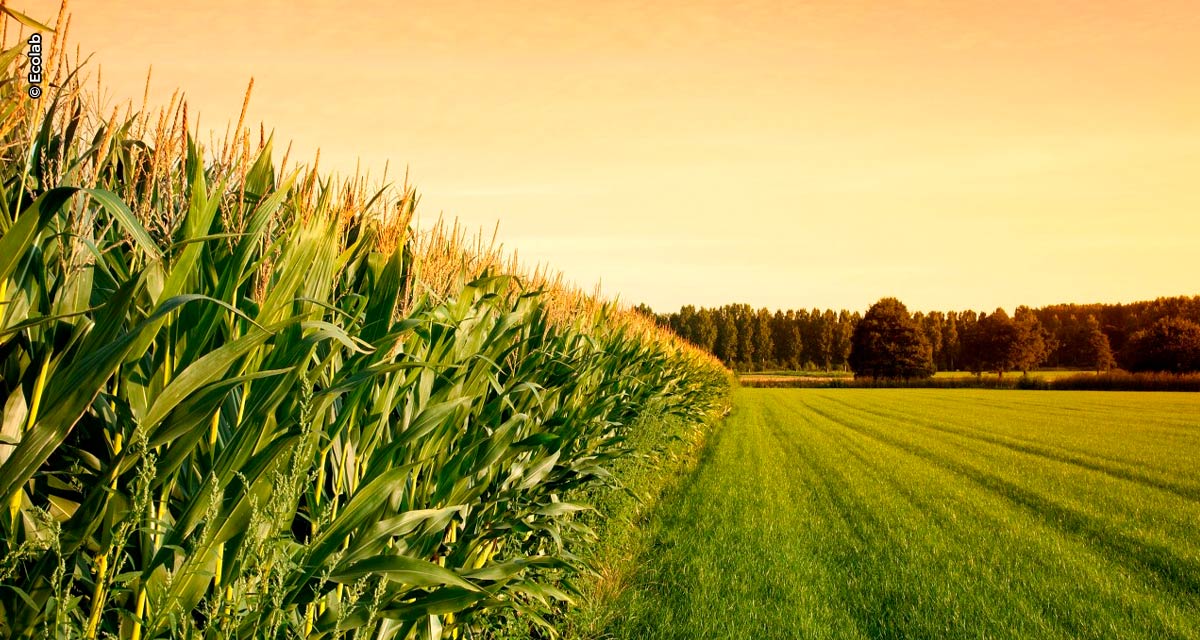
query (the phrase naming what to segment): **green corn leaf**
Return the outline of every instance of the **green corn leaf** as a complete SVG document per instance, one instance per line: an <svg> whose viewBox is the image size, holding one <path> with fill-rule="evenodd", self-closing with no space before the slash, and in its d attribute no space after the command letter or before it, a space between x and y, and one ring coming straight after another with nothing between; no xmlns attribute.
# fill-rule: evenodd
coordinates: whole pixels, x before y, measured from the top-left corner
<svg viewBox="0 0 1200 640"><path fill-rule="evenodd" d="M254 328L248 334L209 353L187 367L169 384L155 400L142 422L142 428L152 431L179 403L205 385L219 380L237 360L272 337L273 333L262 329Z"/></svg>
<svg viewBox="0 0 1200 640"><path fill-rule="evenodd" d="M130 351L138 334L152 326L152 322L143 323L138 329L116 338L126 311L138 286L134 281L123 288L101 309L102 317L108 321L99 323L84 340L79 349L85 355L77 361L59 366L47 384L45 396L46 413L40 416L4 465L0 467L0 496L8 497L30 478L40 466L64 440L79 418Z"/></svg>
<svg viewBox="0 0 1200 640"><path fill-rule="evenodd" d="M311 541L307 550L310 564L315 560L323 561L350 534L377 516L392 493L403 489L405 479L416 465L405 465L391 468L380 474L358 490L334 522Z"/></svg>
<svg viewBox="0 0 1200 640"><path fill-rule="evenodd" d="M341 582L351 582L365 575L381 575L392 581L419 587L454 586L468 590L481 591L480 588L449 570L431 562L406 556L382 555L361 560L341 566L332 572L331 579Z"/></svg>
<svg viewBox="0 0 1200 640"><path fill-rule="evenodd" d="M563 560L550 556L532 556L530 557L518 558L479 569L462 573L463 577L471 580L495 582L509 580L524 573L531 568L558 569L564 569L571 566Z"/></svg>
<svg viewBox="0 0 1200 640"><path fill-rule="evenodd" d="M380 552L390 537L406 535L421 527L437 530L444 530L454 516L462 512L463 506L435 509L426 509L414 510L377 522L364 532L360 541L342 560L346 563L352 563Z"/></svg>
<svg viewBox="0 0 1200 640"><path fill-rule="evenodd" d="M159 259L161 255L154 241L126 204L112 192L101 189L81 189L88 194L112 215L113 215L142 251L153 260Z"/></svg>
<svg viewBox="0 0 1200 640"><path fill-rule="evenodd" d="M57 215L78 189L71 187L57 187L39 196L19 215L11 226L0 239L0 281L8 279L16 269L18 263L27 253L31 247L37 234Z"/></svg>

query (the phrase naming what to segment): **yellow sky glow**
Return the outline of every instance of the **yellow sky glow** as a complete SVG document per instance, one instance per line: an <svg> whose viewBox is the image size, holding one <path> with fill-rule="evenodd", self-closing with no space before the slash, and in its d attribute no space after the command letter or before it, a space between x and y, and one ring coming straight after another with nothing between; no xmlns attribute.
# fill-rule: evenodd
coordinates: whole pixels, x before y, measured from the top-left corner
<svg viewBox="0 0 1200 640"><path fill-rule="evenodd" d="M151 100L163 105L178 86L208 128L236 119L247 80L256 78L248 120L265 123L304 156L321 147L322 165L352 173L357 161L374 172L409 165L427 221L442 211L472 227L500 226L500 240L530 262L547 262L581 284L665 311L687 304L863 309L881 296L898 296L912 309L988 308L1061 302L1128 301L1200 291L1200 10L1194 0L1015 2L934 1L708 2L406 2L218 1L175 6L156 0L74 1L70 40L94 55L113 100L141 99L147 66L154 64ZM58 2L9 2L36 18L52 20Z"/></svg>

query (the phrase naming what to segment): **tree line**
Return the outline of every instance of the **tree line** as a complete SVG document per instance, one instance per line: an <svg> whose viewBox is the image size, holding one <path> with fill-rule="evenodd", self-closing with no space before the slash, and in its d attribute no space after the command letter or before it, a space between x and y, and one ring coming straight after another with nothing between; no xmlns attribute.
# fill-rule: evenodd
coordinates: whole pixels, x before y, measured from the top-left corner
<svg viewBox="0 0 1200 640"><path fill-rule="evenodd" d="M824 310L777 310L773 312L765 308L756 309L747 304L730 304L721 307L707 308L688 305L673 313L656 314L644 305L638 308L692 343L710 352L728 366L741 370L787 369L832 370L846 369L850 350L850 340L854 327L863 315L859 312Z"/></svg>
<svg viewBox="0 0 1200 640"><path fill-rule="evenodd" d="M1119 367L1132 371L1200 371L1200 296L1178 296L1125 304L1060 304L1037 308L1019 306L1011 316L1004 310L908 312L898 300L887 298L876 303L888 317L904 315L903 321L927 348L931 370L1004 371L1022 371L1040 367L1103 370ZM828 309L792 309L771 311L741 303L712 308L685 306L675 313L656 314L644 305L638 308L686 339L714 354L729 366L744 371L776 369L803 370L853 370L852 355L855 332L864 318L863 313Z"/></svg>

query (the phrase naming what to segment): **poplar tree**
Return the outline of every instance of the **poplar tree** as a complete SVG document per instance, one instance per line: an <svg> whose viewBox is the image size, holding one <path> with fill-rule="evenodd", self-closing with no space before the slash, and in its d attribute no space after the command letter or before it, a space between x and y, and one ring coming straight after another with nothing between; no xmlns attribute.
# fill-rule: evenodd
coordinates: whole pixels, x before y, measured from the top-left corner
<svg viewBox="0 0 1200 640"><path fill-rule="evenodd" d="M1089 314L1086 321L1087 339L1085 349L1085 358L1098 373L1108 370L1115 366L1115 362L1109 339L1103 331L1095 316Z"/></svg>

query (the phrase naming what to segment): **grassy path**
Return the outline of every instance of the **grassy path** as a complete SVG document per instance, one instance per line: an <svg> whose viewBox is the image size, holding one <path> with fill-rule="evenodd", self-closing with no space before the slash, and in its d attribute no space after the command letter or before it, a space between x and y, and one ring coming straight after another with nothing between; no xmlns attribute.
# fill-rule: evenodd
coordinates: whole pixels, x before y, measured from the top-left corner
<svg viewBox="0 0 1200 640"><path fill-rule="evenodd" d="M617 638L895 638L942 637L997 638L1200 638L1200 396L1193 394L1050 392L950 390L740 390L733 414L713 436L693 479L663 503L649 524L654 542L642 558L634 585L614 603L619 614L607 632Z"/></svg>

